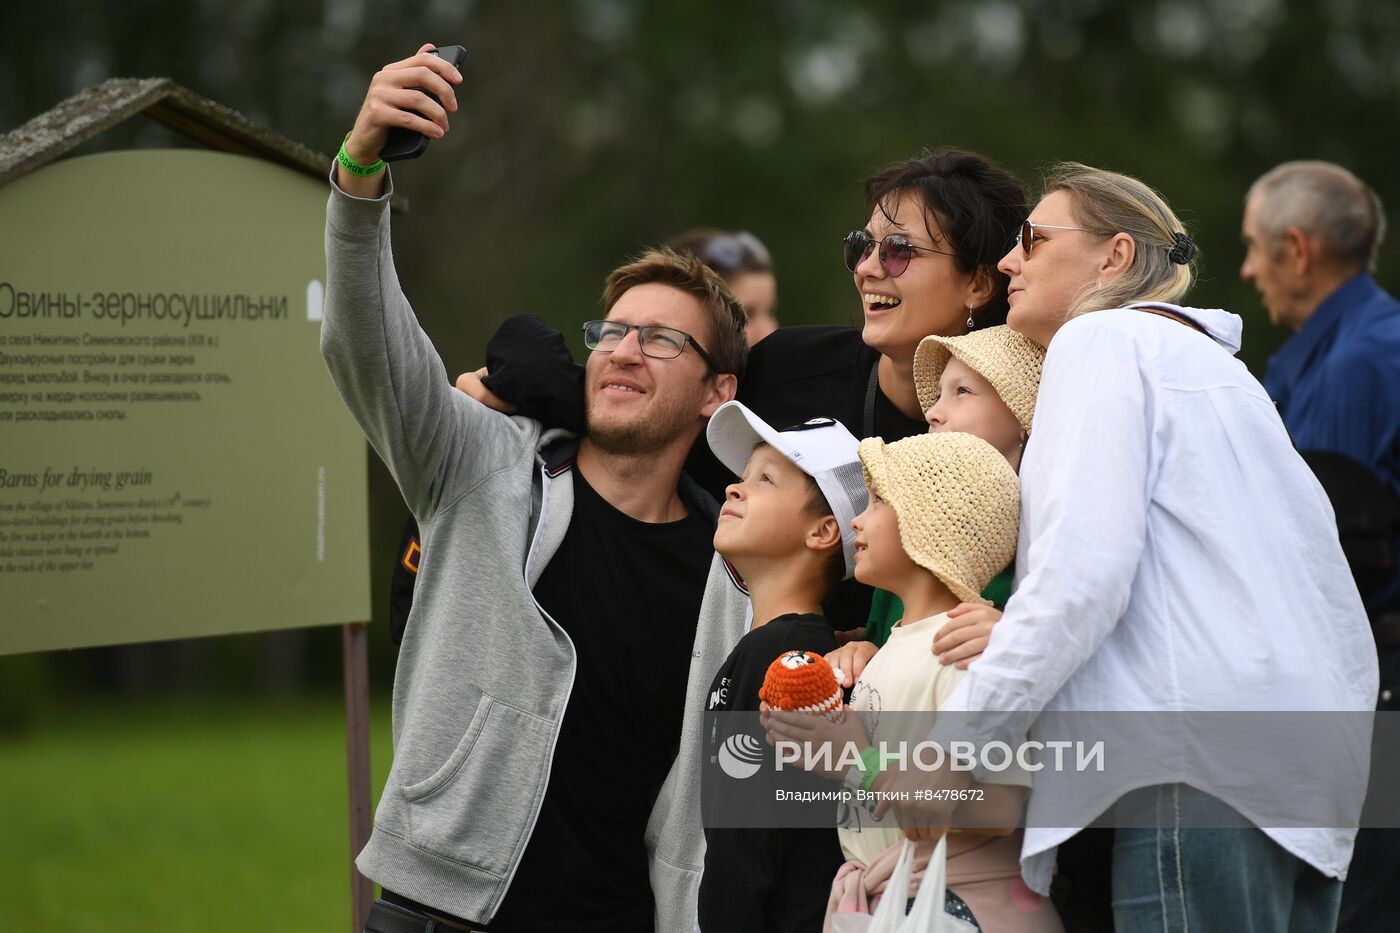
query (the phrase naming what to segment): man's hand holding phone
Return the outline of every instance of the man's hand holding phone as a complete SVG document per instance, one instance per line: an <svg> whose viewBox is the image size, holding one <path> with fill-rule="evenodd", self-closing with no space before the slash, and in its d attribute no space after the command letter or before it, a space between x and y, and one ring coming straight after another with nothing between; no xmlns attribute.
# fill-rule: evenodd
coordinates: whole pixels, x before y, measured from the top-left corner
<svg viewBox="0 0 1400 933"><path fill-rule="evenodd" d="M405 129L432 139L441 138L448 130L448 113L457 111L454 86L463 80L459 71L448 61L429 52L435 45L426 43L414 56L385 66L373 78L351 134L344 144L346 154L356 162L369 166L378 160L392 129ZM376 198L384 192L384 172L366 176L353 175L337 165L337 182L345 192L357 197ZM440 104L424 93L424 88L436 96Z"/></svg>

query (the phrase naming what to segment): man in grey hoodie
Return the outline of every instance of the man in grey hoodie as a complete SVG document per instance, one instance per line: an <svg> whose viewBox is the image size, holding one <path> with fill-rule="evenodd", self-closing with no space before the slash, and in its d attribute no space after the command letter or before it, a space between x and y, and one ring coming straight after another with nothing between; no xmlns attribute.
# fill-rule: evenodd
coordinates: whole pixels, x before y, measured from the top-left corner
<svg viewBox="0 0 1400 933"><path fill-rule="evenodd" d="M687 453L713 410L733 396L746 353L744 312L717 277L696 260L658 250L612 272L604 293L607 318L585 327L587 432L581 438L493 411L455 390L398 285L389 242L388 173L377 158L391 126L441 137L461 75L424 49L378 72L333 170L326 231L328 281L321 347L337 389L399 485L425 541L413 612L401 649L394 687L394 761L359 868L384 888L367 930L463 929L681 932L691 928L703 855L698 763L703 696L717 668L744 630L748 597L710 547L717 505L681 473Z"/></svg>

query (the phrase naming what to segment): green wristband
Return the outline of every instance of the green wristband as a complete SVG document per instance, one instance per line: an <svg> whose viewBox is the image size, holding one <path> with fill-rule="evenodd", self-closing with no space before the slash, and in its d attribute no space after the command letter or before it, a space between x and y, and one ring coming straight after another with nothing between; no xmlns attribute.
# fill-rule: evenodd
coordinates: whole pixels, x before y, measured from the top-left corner
<svg viewBox="0 0 1400 933"><path fill-rule="evenodd" d="M860 755L861 763L861 769L865 775L860 786L861 791L869 791L875 780L882 771L879 751L876 747L872 746L863 750Z"/></svg>
<svg viewBox="0 0 1400 933"><path fill-rule="evenodd" d="M344 144L350 138L348 133L343 141L336 158L339 165L351 174L361 177L373 176L386 169L386 163L380 159L369 165L365 165L355 160L347 153Z"/></svg>

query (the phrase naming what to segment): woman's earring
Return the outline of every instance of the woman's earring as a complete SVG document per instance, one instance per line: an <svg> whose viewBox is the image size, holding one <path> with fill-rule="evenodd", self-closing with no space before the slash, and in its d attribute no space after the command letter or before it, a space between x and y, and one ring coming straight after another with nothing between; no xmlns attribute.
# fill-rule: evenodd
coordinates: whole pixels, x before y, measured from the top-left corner
<svg viewBox="0 0 1400 933"><path fill-rule="evenodd" d="M967 327L970 331L975 325L975 323L972 312L972 306L970 302L967 306L968 316L966 324Z"/></svg>

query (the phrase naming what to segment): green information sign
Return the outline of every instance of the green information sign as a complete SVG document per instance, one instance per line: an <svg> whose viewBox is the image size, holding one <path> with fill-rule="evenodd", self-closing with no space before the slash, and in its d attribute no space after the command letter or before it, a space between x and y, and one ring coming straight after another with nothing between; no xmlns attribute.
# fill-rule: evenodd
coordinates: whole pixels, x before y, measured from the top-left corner
<svg viewBox="0 0 1400 933"><path fill-rule="evenodd" d="M110 153L59 161L0 188L0 654L368 620L369 616L366 447L335 391L319 355L326 185L304 174L258 159L205 151L159 150Z"/></svg>

